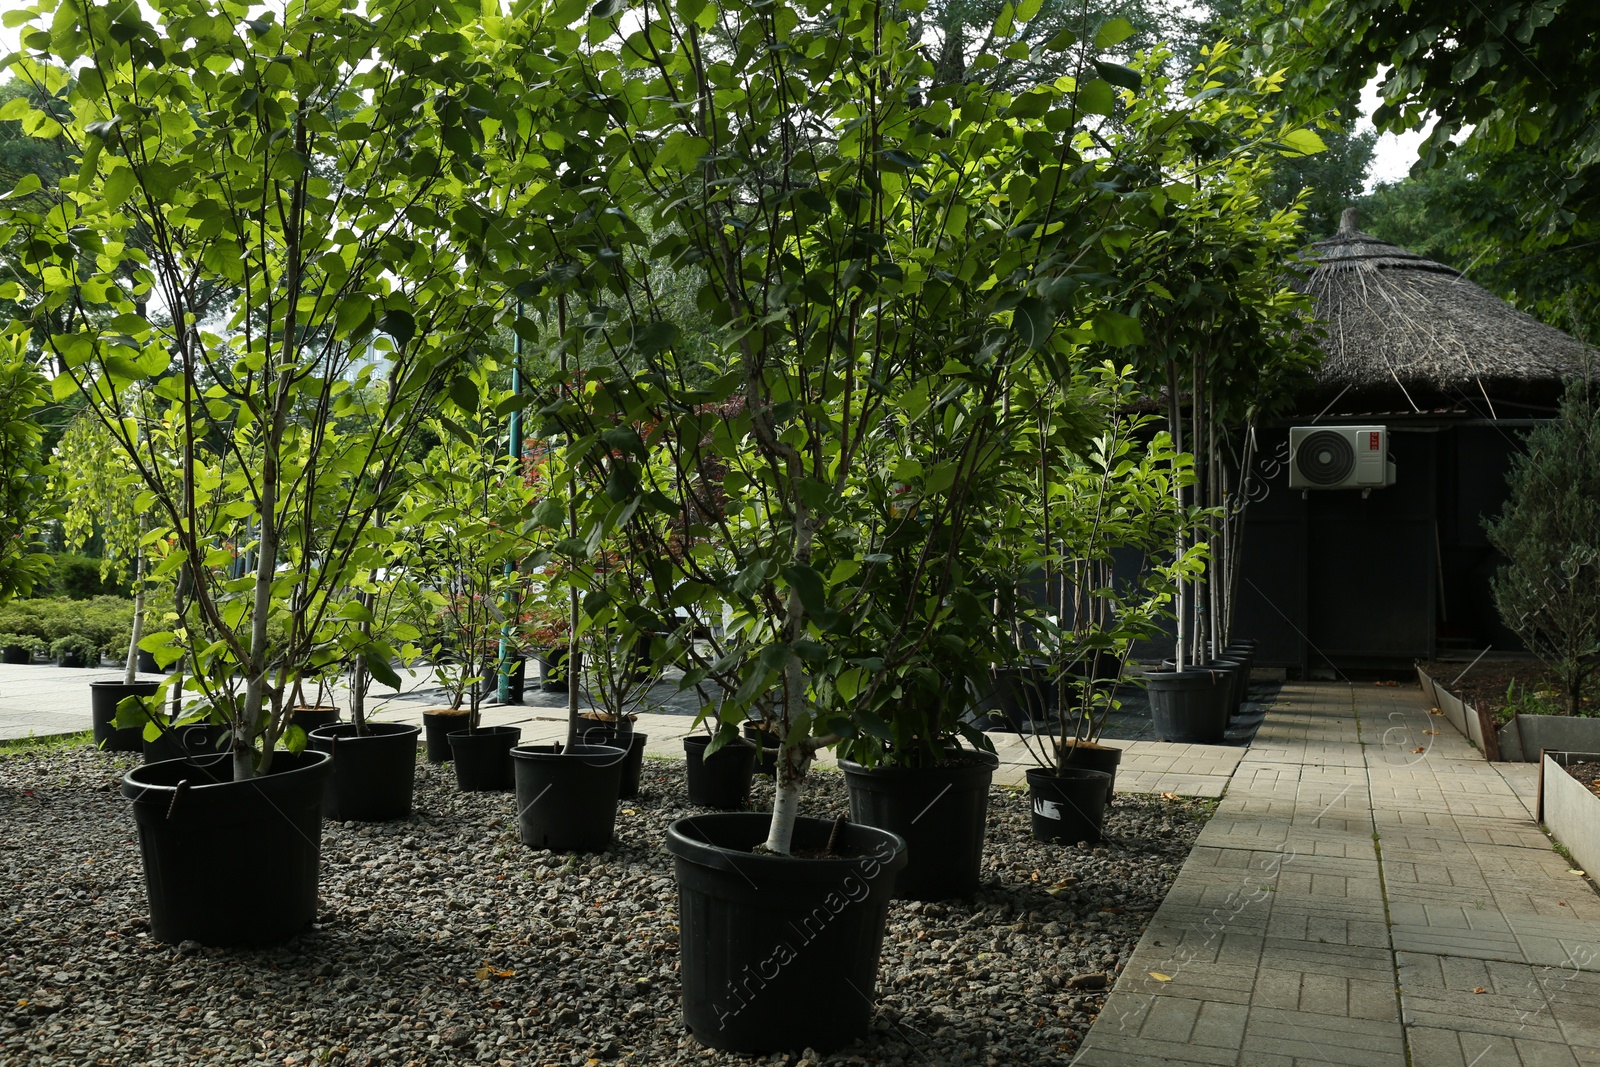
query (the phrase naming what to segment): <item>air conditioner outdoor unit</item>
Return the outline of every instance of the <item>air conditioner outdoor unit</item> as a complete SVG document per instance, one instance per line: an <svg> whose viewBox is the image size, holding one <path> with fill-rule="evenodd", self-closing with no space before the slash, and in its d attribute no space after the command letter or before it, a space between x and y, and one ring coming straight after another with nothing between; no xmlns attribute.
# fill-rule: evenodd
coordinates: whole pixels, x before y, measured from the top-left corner
<svg viewBox="0 0 1600 1067"><path fill-rule="evenodd" d="M1388 459L1386 426L1313 426L1290 428L1289 433L1289 486L1296 489L1367 489L1392 485L1396 479L1394 466Z"/></svg>

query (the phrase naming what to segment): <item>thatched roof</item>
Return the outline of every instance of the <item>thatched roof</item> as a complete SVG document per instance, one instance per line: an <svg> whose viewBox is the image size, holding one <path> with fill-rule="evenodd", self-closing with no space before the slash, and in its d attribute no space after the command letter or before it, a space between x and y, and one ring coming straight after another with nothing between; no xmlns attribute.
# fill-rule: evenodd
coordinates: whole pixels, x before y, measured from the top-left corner
<svg viewBox="0 0 1600 1067"><path fill-rule="evenodd" d="M1600 366L1600 354L1572 337L1523 313L1450 268L1356 230L1354 209L1346 211L1337 236L1311 245L1307 258L1315 264L1296 286L1314 297L1318 319L1324 323L1326 358L1317 376L1321 391L1365 391L1398 386L1410 403L1417 393L1490 396L1507 389L1517 391L1533 385L1550 386L1585 373L1586 366Z"/></svg>

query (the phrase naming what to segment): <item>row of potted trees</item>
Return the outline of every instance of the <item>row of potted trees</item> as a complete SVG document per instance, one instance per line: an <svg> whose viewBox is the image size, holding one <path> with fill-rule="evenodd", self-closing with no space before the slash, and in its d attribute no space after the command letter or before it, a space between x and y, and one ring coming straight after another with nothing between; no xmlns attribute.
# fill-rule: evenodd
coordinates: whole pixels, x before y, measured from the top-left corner
<svg viewBox="0 0 1600 1067"><path fill-rule="evenodd" d="M1110 775L1085 764L1112 693L1096 676L1154 628L1174 585L1202 574L1207 553L1183 494L1195 475L1178 437L1129 416L1143 359L1171 365L1170 342L1140 329L1141 307L1171 282L1129 271L1141 234L1163 232L1195 190L1259 180L1241 161L1282 146L1280 124L1222 56L1186 91L1108 58L1132 27L1111 19L1092 42L1067 41L1078 76L1020 92L973 81L939 86L909 23L874 2L666 5L628 22L620 4L530 6L490 17L430 3L356 12L319 6L240 23L46 0L51 29L27 31L19 69L65 108L17 110L27 130L69 139L82 163L55 210L0 207L0 237L23 236L26 294L43 306L93 308L42 340L61 369L53 388L97 416L128 462L149 578L176 580L172 617L138 642L170 672L158 696L174 725L220 723L220 756L148 764L123 780L141 835L155 936L224 944L290 937L314 918L322 811L356 812L376 791L345 777L340 754L384 739L414 759L416 736L366 721L365 679L397 685L396 665L424 651L399 608L407 595L464 616L466 679L516 628L515 577L539 570L564 609L567 660L683 661L683 687L703 694L703 770L755 723L770 741L774 811L682 818L667 835L679 879L685 1022L700 1041L724 1049L829 1048L865 1034L890 894L958 895L974 887L994 753L967 712L1001 668L1046 664L1070 714L1042 751L1036 827L1075 840L1068 815L1104 806ZM625 759L621 711L595 733L571 685L566 742L513 750L520 828L529 844L581 848L571 811L584 791L613 819ZM352 723L303 735L291 698L301 680L353 663ZM800 796L813 759L833 746L853 783L849 825L802 817ZM1234 311L1253 316L1251 342L1272 351L1295 309L1273 292ZM486 444L524 414L539 458L537 477ZM1121 550L1141 556L1133 581L1110 574ZM472 684L466 736L477 737L478 686ZM1237 194L1215 210L1249 214L1254 202ZM1209 130L1199 154L1184 123Z"/></svg>

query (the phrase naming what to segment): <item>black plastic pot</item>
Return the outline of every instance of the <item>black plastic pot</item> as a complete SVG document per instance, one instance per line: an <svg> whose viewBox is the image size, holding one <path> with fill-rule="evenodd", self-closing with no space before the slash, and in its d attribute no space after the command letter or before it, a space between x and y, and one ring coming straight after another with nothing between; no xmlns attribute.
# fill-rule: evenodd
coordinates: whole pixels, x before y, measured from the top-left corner
<svg viewBox="0 0 1600 1067"><path fill-rule="evenodd" d="M290 724L300 727L308 735L317 729L340 722L340 709L332 706L307 706L291 709Z"/></svg>
<svg viewBox="0 0 1600 1067"><path fill-rule="evenodd" d="M136 671L140 673L163 673L153 653L140 649L136 653Z"/></svg>
<svg viewBox="0 0 1600 1067"><path fill-rule="evenodd" d="M427 761L434 764L448 762L453 758L448 734L466 729L468 712L424 711L422 717Z"/></svg>
<svg viewBox="0 0 1600 1067"><path fill-rule="evenodd" d="M763 723L751 721L744 723L742 730L744 738L757 746L757 756L754 768L755 774L771 778L775 777L780 749L772 733L767 730Z"/></svg>
<svg viewBox="0 0 1600 1067"><path fill-rule="evenodd" d="M557 692L566 692L568 687L567 676L568 649L564 649L547 650L537 653L540 669L540 686L544 691ZM583 653L579 652L577 658L577 667L581 670Z"/></svg>
<svg viewBox="0 0 1600 1067"><path fill-rule="evenodd" d="M265 945L281 942L305 929L316 918L322 820L320 799L332 767L328 754L308 750L301 753L274 752L271 773L247 781L231 782L232 760L229 754L142 765L123 776L122 793L131 800L139 833L150 908L151 935L161 942L174 943L190 940L212 946Z"/></svg>
<svg viewBox="0 0 1600 1067"><path fill-rule="evenodd" d="M762 1053L813 1048L822 1053L868 1036L887 911L896 874L906 863L906 842L890 832L866 826L844 825L838 838L843 858L801 859L750 852L767 838L771 816L756 813L704 814L677 820L669 826L666 849L672 854L679 888L679 933L684 1022L698 1042L716 1049ZM797 818L792 845L797 851L825 849L833 824L827 820Z"/></svg>
<svg viewBox="0 0 1600 1067"><path fill-rule="evenodd" d="M871 770L843 758L838 762L846 777L852 821L896 833L908 843L908 861L897 877L894 895L900 899L931 901L970 896L978 890L989 789L999 759L992 753L976 751L943 765L923 768L882 766Z"/></svg>
<svg viewBox="0 0 1600 1067"><path fill-rule="evenodd" d="M638 796L642 771L642 762L648 737L645 733L630 733L628 740L627 757L624 763L622 777L618 793L619 799L632 799Z"/></svg>
<svg viewBox="0 0 1600 1067"><path fill-rule="evenodd" d="M1004 729L1014 732L1029 732L1034 725L1047 723L1053 706L1054 686L1049 679L1047 670L1041 666L1026 665L994 668L991 692L981 706L1004 723Z"/></svg>
<svg viewBox="0 0 1600 1067"><path fill-rule="evenodd" d="M1222 676L1218 689L1218 698L1221 704L1223 714L1230 718L1238 713L1245 689L1247 668L1242 660L1224 656L1215 658L1204 665L1203 669L1210 670Z"/></svg>
<svg viewBox="0 0 1600 1067"><path fill-rule="evenodd" d="M708 758L703 754L711 739L703 735L694 735L683 738L686 757L686 772L689 801L693 805L731 811L742 809L748 801L753 777L757 746L741 739L731 741Z"/></svg>
<svg viewBox="0 0 1600 1067"><path fill-rule="evenodd" d="M229 731L227 724L194 723L177 727L165 727L156 739L143 741L143 758L146 765L169 760L196 759L213 755L226 750Z"/></svg>
<svg viewBox="0 0 1600 1067"><path fill-rule="evenodd" d="M96 747L106 751L142 752L143 746L143 727L117 728L113 725L118 704L129 696L148 697L157 691L160 683L153 681L134 682L130 685L120 682L103 681L90 683L93 736Z"/></svg>
<svg viewBox="0 0 1600 1067"><path fill-rule="evenodd" d="M515 786L511 752L520 739L520 728L511 726L490 726L471 731L461 730L449 734L459 791L512 791Z"/></svg>
<svg viewBox="0 0 1600 1067"><path fill-rule="evenodd" d="M620 785L628 752L613 746L580 744L561 750L555 745L521 745L510 750L514 765L518 828L522 843L532 848L564 852L602 852L609 848L613 838Z"/></svg>
<svg viewBox="0 0 1600 1067"><path fill-rule="evenodd" d="M619 721L612 721L588 718L579 716L578 741L583 744L596 745L608 745L626 749L633 732L634 724L633 719L625 718Z"/></svg>
<svg viewBox="0 0 1600 1067"><path fill-rule="evenodd" d="M361 735L353 722L321 727L311 733L308 745L332 755L333 771L324 796L323 816L338 821L382 822L406 817L411 813L420 726L396 723L368 723L366 735Z"/></svg>
<svg viewBox="0 0 1600 1067"><path fill-rule="evenodd" d="M1098 842L1102 838L1110 776L1100 771L1072 768L1058 773L1043 768L1031 768L1026 772L1032 809L1032 828L1035 841L1063 843Z"/></svg>
<svg viewBox="0 0 1600 1067"><path fill-rule="evenodd" d="M1220 676L1206 670L1186 669L1182 671L1159 671L1146 673L1146 681L1154 729L1159 739L1170 742L1214 744L1223 741L1226 725L1226 715L1221 713L1221 706L1216 694Z"/></svg>
<svg viewBox="0 0 1600 1067"><path fill-rule="evenodd" d="M4 646L0 651L0 663L16 665L32 663L32 654L28 648L21 646Z"/></svg>
<svg viewBox="0 0 1600 1067"><path fill-rule="evenodd" d="M1124 750L1114 747L1097 744L1070 745L1060 750L1063 757L1060 761L1064 767L1099 771L1109 776L1106 792L1108 808L1114 801L1115 776Z"/></svg>

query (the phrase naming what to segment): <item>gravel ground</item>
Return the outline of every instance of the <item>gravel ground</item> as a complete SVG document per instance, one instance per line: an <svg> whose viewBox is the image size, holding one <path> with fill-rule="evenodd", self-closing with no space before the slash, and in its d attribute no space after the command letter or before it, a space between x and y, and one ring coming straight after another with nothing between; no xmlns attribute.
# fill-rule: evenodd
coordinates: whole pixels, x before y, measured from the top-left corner
<svg viewBox="0 0 1600 1067"><path fill-rule="evenodd" d="M893 903L880 971L879 1008L869 1041L829 1055L738 1056L704 1050L682 1031L678 1001L675 885L662 842L667 822L689 812L679 762L647 760L643 793L620 813L613 852L579 858L531 851L519 844L509 794L458 794L449 767L419 766L415 814L403 823L325 825L319 923L277 950L228 951L159 944L149 937L136 831L116 783L131 757L41 746L0 760L0 1063L30 1065L250 1063L283 1065L589 1064L1067 1064L1212 808L1208 802L1144 796L1120 797L1107 826L1116 841L1093 848L1048 846L1032 842L1025 799L1005 789L992 793L984 888L970 903ZM841 776L818 773L804 813L830 816L848 809ZM770 785L758 781L755 804L770 803Z"/></svg>

